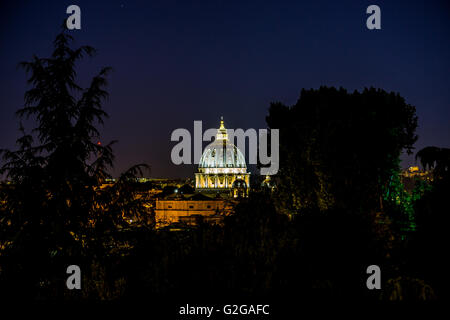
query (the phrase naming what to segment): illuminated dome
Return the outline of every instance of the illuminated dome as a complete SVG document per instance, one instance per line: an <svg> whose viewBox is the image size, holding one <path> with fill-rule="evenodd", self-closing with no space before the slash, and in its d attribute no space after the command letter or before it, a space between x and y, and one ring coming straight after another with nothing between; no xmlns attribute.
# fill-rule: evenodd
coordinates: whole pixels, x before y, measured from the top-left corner
<svg viewBox="0 0 450 320"><path fill-rule="evenodd" d="M201 171L208 172L214 171L215 173L222 172L220 173L233 172L245 172L246 167L245 158L241 152L233 143L229 141L227 131L224 125L223 119L221 119L220 126L218 130L214 141L206 147L199 162L199 168ZM208 170L213 168L220 169L231 168L229 169L236 168L239 170Z"/></svg>
<svg viewBox="0 0 450 320"><path fill-rule="evenodd" d="M220 126L217 132L215 140L206 147L199 161L198 173L195 174L196 180L196 190L200 192L217 192L222 191L227 192L238 186L233 184L237 179L244 183L238 183L240 187L244 186L247 191L249 186L249 177L250 173L247 173L245 158L239 149L233 143L229 141L227 131L224 125L223 119L221 119ZM245 196L247 193L245 190Z"/></svg>
<svg viewBox="0 0 450 320"><path fill-rule="evenodd" d="M227 140L216 140L207 146L204 151L199 163L199 168L246 168L245 158L238 148Z"/></svg>

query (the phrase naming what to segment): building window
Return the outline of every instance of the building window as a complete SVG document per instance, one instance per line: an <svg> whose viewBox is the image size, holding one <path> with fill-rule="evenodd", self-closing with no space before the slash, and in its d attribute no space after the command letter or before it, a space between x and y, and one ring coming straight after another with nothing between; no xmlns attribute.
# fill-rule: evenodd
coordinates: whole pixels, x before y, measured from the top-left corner
<svg viewBox="0 0 450 320"><path fill-rule="evenodd" d="M207 208L210 209L212 207L209 205L207 205Z"/></svg>
<svg viewBox="0 0 450 320"><path fill-rule="evenodd" d="M171 206L170 204L168 207L169 209L173 207Z"/></svg>
<svg viewBox="0 0 450 320"><path fill-rule="evenodd" d="M195 207L193 205L189 205L189 209L190 207L191 209Z"/></svg>

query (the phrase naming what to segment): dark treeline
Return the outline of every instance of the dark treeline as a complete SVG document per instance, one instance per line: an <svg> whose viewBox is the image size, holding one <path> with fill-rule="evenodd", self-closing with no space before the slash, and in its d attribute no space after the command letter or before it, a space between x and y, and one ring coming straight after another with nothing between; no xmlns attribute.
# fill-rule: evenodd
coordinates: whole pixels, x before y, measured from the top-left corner
<svg viewBox="0 0 450 320"><path fill-rule="evenodd" d="M108 116L102 107L109 68L101 69L86 89L76 83L76 61L95 52L90 46L71 50L69 36L65 31L55 39L53 56L45 59L35 57L22 65L28 73L31 89L25 93L25 107L18 111L19 119L33 117L37 125L28 132L22 126L17 151L2 150L3 163L2 170L9 180L2 183L0 190L0 291L1 297L40 300L90 301L119 299L132 301L152 297L207 297L213 301L219 297L292 296L313 299L420 300L446 299L446 234L450 185L448 149L431 147L416 153L424 168L433 171L433 181L416 181L413 192L406 192L400 177L399 157L403 151L412 153L417 123L416 110L399 95L372 88L350 93L343 89L322 87L316 90L303 90L294 106L272 103L267 119L268 127L280 129L280 172L273 178L274 190L258 186L236 206L234 214L225 217L223 225L211 225L200 222L198 226L175 232L163 229L155 230L145 199L137 196L138 188L130 181L146 166L138 165L125 172L111 187L99 188L113 163L112 143L99 146L97 126ZM82 290L66 290L66 266L77 263L82 268ZM382 269L382 290L368 290L366 268L374 263ZM141 223L132 226L125 223L129 218Z"/></svg>

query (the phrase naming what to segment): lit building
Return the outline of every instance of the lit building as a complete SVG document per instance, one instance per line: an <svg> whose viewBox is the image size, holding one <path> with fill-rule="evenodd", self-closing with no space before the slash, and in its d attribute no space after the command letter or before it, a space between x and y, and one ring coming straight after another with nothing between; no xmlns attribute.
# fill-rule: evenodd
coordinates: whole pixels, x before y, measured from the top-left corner
<svg viewBox="0 0 450 320"><path fill-rule="evenodd" d="M409 192L410 193L412 193L418 181L425 181L429 182L433 181L433 173L430 169L430 171L419 170L421 169L417 166L412 166L402 171L400 175L401 181L404 186L405 190Z"/></svg>
<svg viewBox="0 0 450 320"><path fill-rule="evenodd" d="M168 196L162 199L157 199L155 210L155 218L157 228L163 227L173 223L183 223L189 225L194 225L198 222L199 218L206 222L214 224L219 224L223 221L223 217L231 213L233 205L232 203L221 198L216 198L200 194L183 195L174 195Z"/></svg>
<svg viewBox="0 0 450 320"><path fill-rule="evenodd" d="M229 141L227 131L224 125L223 119L221 119L220 126L217 132L215 140L206 147L199 162L198 173L195 174L195 187L197 192L206 193L216 193L226 194L235 197L243 197L247 196L250 185L249 180L250 173L247 173L245 158L241 152L233 143Z"/></svg>
<svg viewBox="0 0 450 320"><path fill-rule="evenodd" d="M215 140L205 148L199 163L198 173L195 174L195 194L173 194L156 199L155 212L156 227L159 228L174 224L189 225L194 225L201 221L213 224L218 224L222 223L224 217L232 212L235 204L239 201L235 198L248 196L249 188L249 178L250 174L247 170L244 156L236 146L228 140L228 135L222 118Z"/></svg>

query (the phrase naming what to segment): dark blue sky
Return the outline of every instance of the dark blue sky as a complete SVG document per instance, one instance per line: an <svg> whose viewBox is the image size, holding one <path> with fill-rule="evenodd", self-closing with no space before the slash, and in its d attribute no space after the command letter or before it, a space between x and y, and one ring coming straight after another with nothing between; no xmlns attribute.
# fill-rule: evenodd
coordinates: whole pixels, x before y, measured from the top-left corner
<svg viewBox="0 0 450 320"><path fill-rule="evenodd" d="M265 118L270 101L280 101L290 105L296 102L301 88L316 88L321 85L340 86L351 90L372 86L398 92L417 108L419 123L417 149L430 145L450 148L450 3L446 1L252 1L114 1L30 1L2 0L0 6L0 147L13 147L18 134L14 113L23 103L26 75L17 66L18 61L29 60L33 53L44 58L51 52L53 40L66 16L66 7L72 4L80 5L82 15L82 30L73 32L77 45L90 44L98 50L96 57L82 63L80 67L80 78L83 85L102 66L112 66L115 71L110 77L110 97L104 106L110 117L104 128L102 141L118 139L116 147L116 172L143 161L152 164L152 176L163 177L191 176L195 166L174 166L170 160L170 133L177 128L193 129L193 120L203 120L205 127L216 127L222 114L227 125L234 128L265 128ZM366 7L375 3L381 7L382 30L371 31L366 28ZM407 157L404 166L414 162Z"/></svg>

